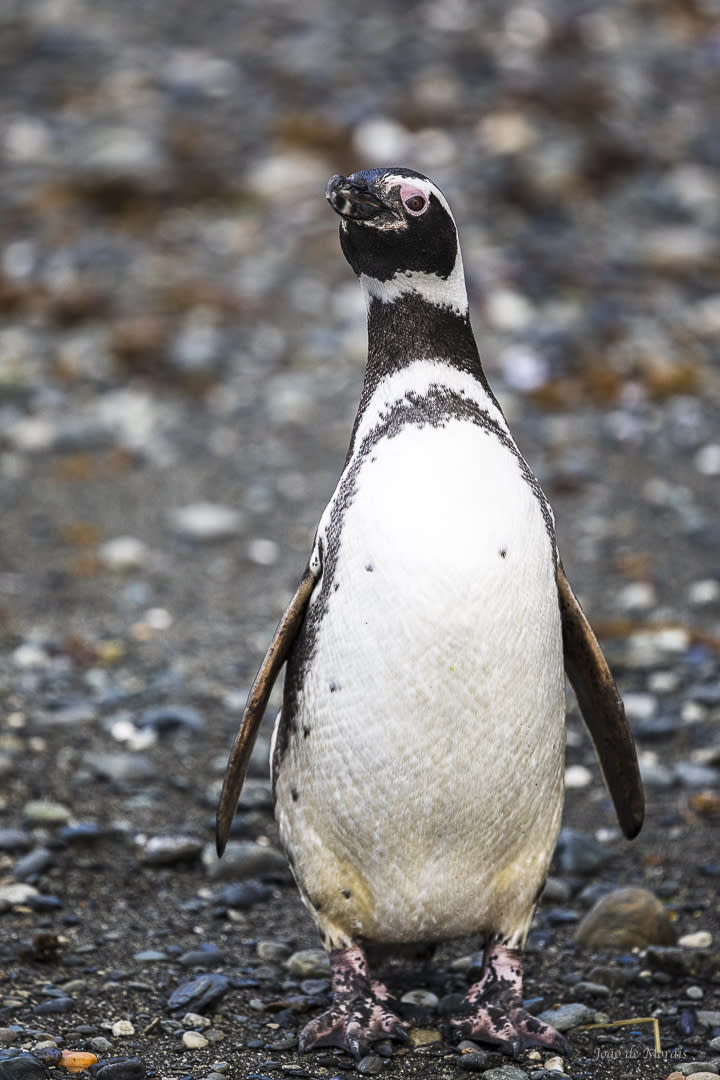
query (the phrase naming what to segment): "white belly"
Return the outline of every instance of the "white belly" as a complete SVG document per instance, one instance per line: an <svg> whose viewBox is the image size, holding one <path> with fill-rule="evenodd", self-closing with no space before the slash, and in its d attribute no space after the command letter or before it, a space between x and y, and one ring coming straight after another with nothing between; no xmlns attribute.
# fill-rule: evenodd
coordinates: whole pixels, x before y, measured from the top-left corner
<svg viewBox="0 0 720 1080"><path fill-rule="evenodd" d="M561 634L552 543L539 500L521 473L515 454L481 426L452 419L445 427L409 426L379 441L361 466L344 517L333 565L323 567L333 578L308 669L295 702L296 722L276 777L277 811L282 839L292 855L298 879L331 942L357 936L386 941L432 940L490 929L523 936L553 848L561 810L564 733L564 687Z"/></svg>

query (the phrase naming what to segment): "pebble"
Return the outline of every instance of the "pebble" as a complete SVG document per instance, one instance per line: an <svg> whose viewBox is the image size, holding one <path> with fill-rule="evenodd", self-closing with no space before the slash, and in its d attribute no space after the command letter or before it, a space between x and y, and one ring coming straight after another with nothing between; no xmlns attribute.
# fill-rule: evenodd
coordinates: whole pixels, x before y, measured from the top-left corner
<svg viewBox="0 0 720 1080"><path fill-rule="evenodd" d="M259 881L250 880L243 882L230 883L212 894L214 904L226 905L229 909L243 910L267 900L272 894L271 887Z"/></svg>
<svg viewBox="0 0 720 1080"><path fill-rule="evenodd" d="M211 879L268 877L288 881L290 874L285 856L277 849L250 841L232 841L227 844L222 860L218 859L214 845L207 845L203 852L203 862Z"/></svg>
<svg viewBox="0 0 720 1080"><path fill-rule="evenodd" d="M210 1027L212 1023L210 1019L200 1014L189 1012L182 1017L181 1024L188 1029L196 1029L203 1030Z"/></svg>
<svg viewBox="0 0 720 1080"><path fill-rule="evenodd" d="M97 774L103 778L120 784L144 782L155 778L157 771L155 767L145 755L137 753L118 751L116 752L89 752L84 755L84 762Z"/></svg>
<svg viewBox="0 0 720 1080"><path fill-rule="evenodd" d="M516 1066L510 1064L487 1070L483 1073L485 1080L528 1080L528 1073L522 1069Z"/></svg>
<svg viewBox="0 0 720 1080"><path fill-rule="evenodd" d="M166 953L158 950L148 949L150 950L143 950L135 954L133 958L137 963L154 963L167 962L169 958Z"/></svg>
<svg viewBox="0 0 720 1080"><path fill-rule="evenodd" d="M375 1075L383 1071L384 1067L383 1059L377 1054L372 1053L363 1057L356 1066L356 1070L363 1075Z"/></svg>
<svg viewBox="0 0 720 1080"><path fill-rule="evenodd" d="M230 990L230 981L226 976L219 974L199 974L188 980L175 989L169 998L168 1005L171 1010L188 1009L199 1012L220 1000Z"/></svg>
<svg viewBox="0 0 720 1080"><path fill-rule="evenodd" d="M171 513L170 520L175 533L183 539L200 544L219 542L237 536L244 528L244 517L238 510L224 505L207 502L199 502L186 506Z"/></svg>
<svg viewBox="0 0 720 1080"><path fill-rule="evenodd" d="M404 1003L431 1010L436 1010L439 1004L439 1000L438 996L430 991L423 989L416 989L405 992L399 1000Z"/></svg>
<svg viewBox="0 0 720 1080"><path fill-rule="evenodd" d="M540 1013L538 1019L551 1025L561 1032L568 1031L581 1025L593 1023L596 1014L595 1010L580 1002L572 1002Z"/></svg>
<svg viewBox="0 0 720 1080"><path fill-rule="evenodd" d="M114 1037L128 1037L135 1034L135 1028L131 1021L124 1018L113 1023L111 1030L111 1032Z"/></svg>
<svg viewBox="0 0 720 1080"><path fill-rule="evenodd" d="M184 728L200 733L205 727L204 719L198 710L190 706L168 704L145 709L139 714L135 721L139 728L150 728L160 734Z"/></svg>
<svg viewBox="0 0 720 1080"><path fill-rule="evenodd" d="M200 858L204 847L204 842L196 837L188 836L156 836L148 839L140 850L140 858L142 863L149 866L171 866L195 861Z"/></svg>
<svg viewBox="0 0 720 1080"><path fill-rule="evenodd" d="M7 852L9 853L26 850L32 846L32 838L30 834L24 830L12 828L0 828L0 852Z"/></svg>
<svg viewBox="0 0 720 1080"><path fill-rule="evenodd" d="M22 882L32 878L46 870L52 865L53 859L52 852L47 848L39 847L25 855L12 866L12 875L16 881Z"/></svg>
<svg viewBox="0 0 720 1080"><path fill-rule="evenodd" d="M72 817L70 809L63 804L49 800L39 799L27 802L23 808L23 817L30 825L66 825Z"/></svg>
<svg viewBox="0 0 720 1080"><path fill-rule="evenodd" d="M182 954L179 958L180 965L184 967L189 967L200 966L204 967L215 966L224 962L225 956L215 945L209 944L188 951Z"/></svg>
<svg viewBox="0 0 720 1080"><path fill-rule="evenodd" d="M11 907L27 904L30 899L38 895L38 890L32 885L24 883L16 883L7 885L0 885L0 911L7 910Z"/></svg>
<svg viewBox="0 0 720 1080"><path fill-rule="evenodd" d="M686 988L685 992L685 996L691 1000L696 1001L700 1001L704 996L704 992L701 987L694 985Z"/></svg>
<svg viewBox="0 0 720 1080"><path fill-rule="evenodd" d="M477 1048L475 1049L462 1052L456 1060L458 1066L462 1071L469 1072L481 1072L485 1070L489 1055L483 1050Z"/></svg>
<svg viewBox="0 0 720 1080"><path fill-rule="evenodd" d="M292 951L290 947L283 943L271 941L259 941L256 947L256 952L259 957L265 961L281 963L287 960Z"/></svg>
<svg viewBox="0 0 720 1080"><path fill-rule="evenodd" d="M290 974L303 978L317 978L328 977L330 970L330 964L328 954L322 949L312 948L298 951L289 956L285 962L285 966Z"/></svg>
<svg viewBox="0 0 720 1080"><path fill-rule="evenodd" d="M190 1030L185 1032L182 1037L182 1041L185 1046L190 1049L203 1049L209 1045L208 1039L198 1032Z"/></svg>
<svg viewBox="0 0 720 1080"><path fill-rule="evenodd" d="M120 536L109 540L100 545L97 552L98 558L102 565L115 572L127 572L143 568L147 562L149 552L146 544L140 539L130 536Z"/></svg>
<svg viewBox="0 0 720 1080"><path fill-rule="evenodd" d="M100 1067L92 1069L94 1080L143 1080L146 1074L145 1062L139 1057L135 1056L127 1057L114 1057L100 1063Z"/></svg>
<svg viewBox="0 0 720 1080"><path fill-rule="evenodd" d="M37 1015L62 1015L74 1011L76 1007L74 999L62 995L40 1003L33 1008L33 1013Z"/></svg>
<svg viewBox="0 0 720 1080"><path fill-rule="evenodd" d="M602 897L584 917L575 931L575 941L586 949L612 948L620 950L651 945L672 945L675 941L675 932L667 911L656 897L649 890L637 888L621 888Z"/></svg>
<svg viewBox="0 0 720 1080"><path fill-rule="evenodd" d="M47 1080L47 1072L43 1063L31 1053L23 1053L0 1061L0 1080Z"/></svg>
<svg viewBox="0 0 720 1080"><path fill-rule="evenodd" d="M593 837L579 830L564 827L559 834L556 847L555 858L562 873L571 876L577 874L583 875L593 873L600 869L611 858L612 852Z"/></svg>

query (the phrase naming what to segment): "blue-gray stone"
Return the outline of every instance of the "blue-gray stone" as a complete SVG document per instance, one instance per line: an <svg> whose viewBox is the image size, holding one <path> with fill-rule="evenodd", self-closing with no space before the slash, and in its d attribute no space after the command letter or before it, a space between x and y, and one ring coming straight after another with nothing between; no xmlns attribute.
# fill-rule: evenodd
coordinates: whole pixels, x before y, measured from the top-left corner
<svg viewBox="0 0 720 1080"><path fill-rule="evenodd" d="M0 828L0 851L8 852L28 850L32 845L32 838L30 834L24 830L12 828Z"/></svg>
<svg viewBox="0 0 720 1080"><path fill-rule="evenodd" d="M555 857L562 873L570 875L594 873L612 857L613 852L598 842L595 838L579 830L564 827L559 834L556 848Z"/></svg>
<svg viewBox="0 0 720 1080"><path fill-rule="evenodd" d="M204 719L196 709L190 706L174 705L169 704L146 709L136 718L135 723L139 728L151 728L161 734L174 731L180 728L184 727L197 732L202 731L205 725Z"/></svg>
<svg viewBox="0 0 720 1080"><path fill-rule="evenodd" d="M595 1015L595 1010L580 1002L574 1002L562 1005L555 1009L548 1010L539 1014L538 1019L554 1027L559 1031L563 1032L584 1024L592 1023Z"/></svg>
<svg viewBox="0 0 720 1080"><path fill-rule="evenodd" d="M219 964L224 961L224 955L215 945L206 945L186 952L179 957L179 963L185 967L203 966L207 967Z"/></svg>
<svg viewBox="0 0 720 1080"><path fill-rule="evenodd" d="M46 1068L36 1056L30 1053L24 1053L0 1060L0 1080L46 1080L47 1076Z"/></svg>
<svg viewBox="0 0 720 1080"><path fill-rule="evenodd" d="M142 1080L146 1073L146 1067L144 1061L135 1055L130 1057L117 1057L108 1059L90 1067L89 1072L94 1076L95 1080Z"/></svg>
<svg viewBox="0 0 720 1080"><path fill-rule="evenodd" d="M226 976L218 974L200 974L181 984L170 997L168 1003L170 1009L174 1010L185 1009L199 1012L217 1001L226 994L230 987L230 982Z"/></svg>
<svg viewBox="0 0 720 1080"><path fill-rule="evenodd" d="M38 847L20 858L14 865L12 869L12 876L17 881L26 881L36 875L41 873L49 867L53 860L52 853L46 848L42 847Z"/></svg>
<svg viewBox="0 0 720 1080"><path fill-rule="evenodd" d="M48 1015L63 1014L71 1012L75 1009L75 1002L71 997L61 996L40 1003L33 1008L33 1013L37 1015Z"/></svg>

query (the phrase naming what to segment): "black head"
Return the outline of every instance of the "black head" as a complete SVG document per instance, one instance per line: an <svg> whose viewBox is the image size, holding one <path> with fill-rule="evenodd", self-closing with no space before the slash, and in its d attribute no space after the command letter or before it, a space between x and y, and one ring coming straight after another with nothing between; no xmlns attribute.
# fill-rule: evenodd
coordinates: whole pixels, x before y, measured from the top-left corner
<svg viewBox="0 0 720 1080"><path fill-rule="evenodd" d="M371 295L387 300L401 286L403 291L428 291L414 286L429 286L429 300L444 305L457 306L466 303L463 277L455 224L447 202L438 188L424 175L404 167L355 172L351 177L333 176L328 183L326 194L331 205L341 217L340 234L342 250L355 273L361 276ZM452 289L437 288L444 282Z"/></svg>

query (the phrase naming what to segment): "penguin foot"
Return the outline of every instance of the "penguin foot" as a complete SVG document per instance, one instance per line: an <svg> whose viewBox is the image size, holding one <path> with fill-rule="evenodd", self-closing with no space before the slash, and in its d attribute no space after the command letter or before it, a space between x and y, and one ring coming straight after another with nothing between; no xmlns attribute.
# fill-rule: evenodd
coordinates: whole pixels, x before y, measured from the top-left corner
<svg viewBox="0 0 720 1080"><path fill-rule="evenodd" d="M332 991L332 1006L306 1025L300 1036L299 1051L302 1055L310 1050L322 1047L335 1047L348 1051L358 1060L369 1053L374 1042L390 1038L407 1042L407 1024L390 1007L392 999L383 983L370 978L364 952L359 946L330 952Z"/></svg>
<svg viewBox="0 0 720 1080"><path fill-rule="evenodd" d="M486 951L482 977L468 990L460 1015L450 1021L450 1029L456 1040L467 1039L488 1044L515 1058L521 1051L539 1046L565 1053L569 1052L569 1044L556 1029L533 1016L522 1005L522 958L520 950L497 945Z"/></svg>

